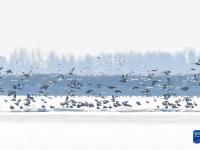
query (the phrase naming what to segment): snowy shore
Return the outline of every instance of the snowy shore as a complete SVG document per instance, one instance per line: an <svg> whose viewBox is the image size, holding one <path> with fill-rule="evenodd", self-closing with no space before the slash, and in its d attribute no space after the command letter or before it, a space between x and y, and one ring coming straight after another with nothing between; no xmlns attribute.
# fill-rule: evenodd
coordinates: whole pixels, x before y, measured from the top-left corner
<svg viewBox="0 0 200 150"><path fill-rule="evenodd" d="M70 123L86 124L90 123L94 124L99 123L116 124L171 124L199 124L200 117L200 113L198 112L131 112L127 113L119 112L23 112L17 113L1 112L0 115L0 122L28 122L43 123L47 122L52 123L54 122L59 123Z"/></svg>
<svg viewBox="0 0 200 150"><path fill-rule="evenodd" d="M63 111L82 112L139 112L148 112L161 111L165 112L170 111L175 111L185 112L189 111L194 112L200 112L200 97L181 97L183 96L172 97L172 96L166 99L163 97L157 97L129 96L131 97L125 96L114 97L109 96L105 97L83 96L78 96L70 97L60 96L55 97L53 96L35 96L31 97L21 96L17 96L14 100L12 97L4 96L0 96L0 112L59 112Z"/></svg>
<svg viewBox="0 0 200 150"><path fill-rule="evenodd" d="M34 150L38 149L41 150L45 149L52 150L56 149L63 150L67 149L76 150L80 149L93 150L103 150L101 149L110 150L112 149L117 150L123 150L121 149L130 150L134 149L147 150L151 149L158 150L180 149L183 150L199 150L199 144L195 144L192 142L192 138L193 131L200 128L200 113L196 112L136 112L132 113L110 112L50 112L8 113L0 113L0 149L7 150L19 149L20 150Z"/></svg>

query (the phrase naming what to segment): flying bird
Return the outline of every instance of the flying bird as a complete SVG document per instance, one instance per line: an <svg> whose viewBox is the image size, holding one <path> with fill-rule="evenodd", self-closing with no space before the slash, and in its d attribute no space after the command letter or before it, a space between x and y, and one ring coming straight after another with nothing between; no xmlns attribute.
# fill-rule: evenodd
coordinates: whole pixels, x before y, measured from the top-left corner
<svg viewBox="0 0 200 150"><path fill-rule="evenodd" d="M75 69L74 66L68 74L71 75L73 75L73 73Z"/></svg>
<svg viewBox="0 0 200 150"><path fill-rule="evenodd" d="M11 69L10 69L5 72L8 74L12 74L13 73Z"/></svg>
<svg viewBox="0 0 200 150"><path fill-rule="evenodd" d="M199 58L198 62L194 63L196 65L200 66L200 60Z"/></svg>

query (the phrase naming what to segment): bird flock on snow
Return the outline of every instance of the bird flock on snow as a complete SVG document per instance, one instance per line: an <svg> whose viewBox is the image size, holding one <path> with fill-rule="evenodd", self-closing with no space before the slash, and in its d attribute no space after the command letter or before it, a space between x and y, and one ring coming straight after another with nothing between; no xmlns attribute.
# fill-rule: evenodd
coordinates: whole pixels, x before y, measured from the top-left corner
<svg viewBox="0 0 200 150"><path fill-rule="evenodd" d="M200 104L197 96L194 98L186 95L189 90L190 92L190 86L186 86L183 82L180 86L179 90L183 92L186 96L180 96L175 92L176 84L172 80L171 70L167 70L161 71L157 68L149 70L147 75L143 76L137 76L129 75L134 73L133 71L129 74L122 74L119 80L113 82L118 84L122 84L126 89L126 84L132 79L140 78L140 82L132 86L132 91L138 91L142 96L135 95L129 96L120 96L124 92L116 85L105 85L99 80L95 87L90 85L94 83L84 83L72 77L77 77L76 73L76 68L72 67L68 74L56 74L54 79L49 80L47 83L38 83L38 94L32 93L30 91L24 95L18 95L18 91L24 90L25 81L29 81L34 75L32 70L26 72L22 72L16 84L9 85L10 89L7 91L1 87L0 90L1 95L0 110L17 111L64 111L69 110L77 111L81 110L108 111L123 111L127 110L132 111L143 110L147 109L151 110L166 111L187 110L191 110L195 109L196 111L200 110ZM52 86L57 84L60 82L64 82L67 90L64 96L62 95L48 95L47 92ZM200 89L200 74L196 73L198 67L200 67L200 60L193 64L194 66L190 68L190 71L193 71L191 78L193 84L197 85L196 87ZM7 75L2 75L0 79L5 81L7 76L15 75L14 74L13 70L9 69L5 70L3 66L0 66L0 71L5 73ZM164 91L161 96L153 96L152 90L159 87L160 91ZM106 96L100 91L103 87L106 91L111 90L112 94L110 96ZM85 96L78 96L75 92L79 90L85 90ZM158 80L156 76L158 72L162 75L164 80ZM146 81L150 82L151 86L147 85ZM84 89L85 84L90 88ZM97 59L101 61L101 57L98 56ZM119 62L123 65L123 60Z"/></svg>

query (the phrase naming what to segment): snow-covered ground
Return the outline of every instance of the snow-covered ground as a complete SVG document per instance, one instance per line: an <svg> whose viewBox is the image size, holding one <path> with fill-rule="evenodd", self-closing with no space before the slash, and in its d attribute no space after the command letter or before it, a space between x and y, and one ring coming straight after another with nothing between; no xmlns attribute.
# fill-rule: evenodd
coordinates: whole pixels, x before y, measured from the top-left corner
<svg viewBox="0 0 200 150"><path fill-rule="evenodd" d="M200 97L186 97L178 96L176 97L172 96L165 100L164 97L157 97L153 96L149 97L139 96L125 96L113 97L109 96L105 97L83 96L78 96L70 97L66 100L66 96L35 96L27 98L26 96L17 96L16 100L11 97L5 96L0 96L0 112L17 111L22 111L20 112L29 111L68 111L91 111L89 112L96 111L129 111L127 112L135 111L172 111L200 111Z"/></svg>
<svg viewBox="0 0 200 150"><path fill-rule="evenodd" d="M27 97L18 95L16 99L6 96L0 96L0 150L19 150L42 150L46 149L51 150L55 149L62 150L68 149L73 150L83 149L90 150L112 150L131 150L135 149L148 150L150 149L159 150L179 149L184 150L199 150L200 144L193 144L193 131L200 129L200 111L200 104L199 97L171 97L167 100L162 97L117 97L113 99L112 97L69 97L66 106L66 97L36 96L27 100ZM78 103L93 104L94 107L83 106L77 109ZM98 110L96 106L99 102L101 104ZM128 106L124 106L123 102L127 102ZM114 106L116 102L121 105ZM166 100L168 108L165 107ZM28 106L24 104L31 102ZM22 105L23 109L19 109ZM39 111L47 111L45 112L37 112ZM103 103L107 100L106 104ZM172 107L177 106L177 108Z"/></svg>
<svg viewBox="0 0 200 150"><path fill-rule="evenodd" d="M177 149L186 150L199 150L200 146L199 144L194 144L192 141L193 130L200 129L200 113L196 112L134 112L130 113L114 112L42 112L38 113L34 112L24 113L0 113L0 149L5 150L37 150L43 150L45 149L52 150L56 149L61 150L67 150L65 149L76 150L80 149L89 150L131 150L135 149L146 150L161 150Z"/></svg>

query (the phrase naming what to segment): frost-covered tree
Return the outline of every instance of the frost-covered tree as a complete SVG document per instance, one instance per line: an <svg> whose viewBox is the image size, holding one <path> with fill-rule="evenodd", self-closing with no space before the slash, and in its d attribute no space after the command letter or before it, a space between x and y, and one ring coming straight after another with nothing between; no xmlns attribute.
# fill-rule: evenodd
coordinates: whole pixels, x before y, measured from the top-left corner
<svg viewBox="0 0 200 150"><path fill-rule="evenodd" d="M5 57L0 57L0 63L6 68L12 69L14 73L19 74L23 72L28 72L32 69L35 74L57 73L61 73L65 74L69 72L72 68L75 68L75 73L79 75L98 75L102 74L111 75L131 73L138 74L144 74L148 73L151 69L159 69L160 72L164 70L171 70L173 74L182 73L186 73L191 66L194 67L194 62L198 61L200 55L195 51L191 49L178 52L173 55L167 52L148 52L143 54L138 52L114 53L115 54L107 53L101 53L95 56L90 55L88 54L83 57L79 58L71 54L64 56L58 57L53 51L45 54L42 54L40 49L33 49L31 52L24 48L20 48L14 50L11 54L8 62Z"/></svg>

